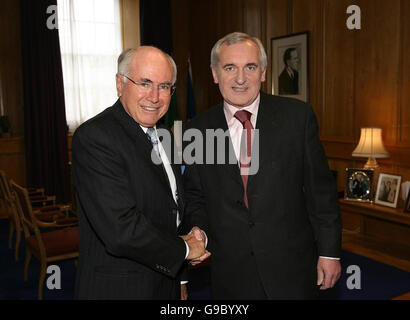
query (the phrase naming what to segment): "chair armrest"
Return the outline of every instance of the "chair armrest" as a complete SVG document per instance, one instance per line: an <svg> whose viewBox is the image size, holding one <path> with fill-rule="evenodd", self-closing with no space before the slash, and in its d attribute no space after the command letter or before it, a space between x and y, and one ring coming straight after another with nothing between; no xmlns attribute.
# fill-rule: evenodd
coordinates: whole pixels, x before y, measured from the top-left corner
<svg viewBox="0 0 410 320"><path fill-rule="evenodd" d="M39 199L30 199L30 201L33 207L42 207L48 205L55 205L55 196L49 196Z"/></svg>
<svg viewBox="0 0 410 320"><path fill-rule="evenodd" d="M26 188L28 192L29 196L36 194L43 195L44 195L45 190L43 189L45 188L39 188L29 187L31 188Z"/></svg>
<svg viewBox="0 0 410 320"><path fill-rule="evenodd" d="M47 206L42 206L38 208L37 208L33 211L39 212L43 212L41 213L45 212L56 211L60 211L61 209L62 208L58 205L45 205Z"/></svg>
<svg viewBox="0 0 410 320"><path fill-rule="evenodd" d="M42 228L59 227L66 227L77 226L78 224L78 219L74 218L70 218L63 217L59 218L56 218L54 221L50 222L45 221L37 219L36 220L37 225Z"/></svg>
<svg viewBox="0 0 410 320"><path fill-rule="evenodd" d="M76 218L59 218L55 220L57 226L74 226L78 225L78 219Z"/></svg>
<svg viewBox="0 0 410 320"><path fill-rule="evenodd" d="M50 211L46 212L36 211L34 215L35 215L35 217L38 221L47 222L52 222L56 220L56 219L65 218L66 218L66 216L63 212L57 211Z"/></svg>

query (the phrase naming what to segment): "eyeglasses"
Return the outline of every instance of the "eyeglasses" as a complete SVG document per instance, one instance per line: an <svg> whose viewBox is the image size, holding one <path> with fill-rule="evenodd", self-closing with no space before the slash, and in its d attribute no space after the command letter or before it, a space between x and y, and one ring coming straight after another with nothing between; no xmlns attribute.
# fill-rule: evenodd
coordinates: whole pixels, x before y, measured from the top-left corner
<svg viewBox="0 0 410 320"><path fill-rule="evenodd" d="M121 74L121 75L129 80L137 86L141 91L149 93L153 90L154 90L155 85L158 89L158 91L160 95L166 96L170 96L175 92L176 86L168 83L164 83L156 85L154 83L150 82L138 82L133 80L127 76L123 74Z"/></svg>

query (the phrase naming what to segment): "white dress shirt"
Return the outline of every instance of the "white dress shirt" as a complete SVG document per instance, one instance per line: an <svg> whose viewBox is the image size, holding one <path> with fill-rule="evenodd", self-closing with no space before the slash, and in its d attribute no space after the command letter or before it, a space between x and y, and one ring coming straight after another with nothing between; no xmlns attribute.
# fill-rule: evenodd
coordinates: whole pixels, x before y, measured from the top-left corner
<svg viewBox="0 0 410 320"><path fill-rule="evenodd" d="M157 135L158 141L158 147L161 159L168 178L172 193L175 203L177 203L177 188L175 176L172 169L171 165L164 149L161 142L158 137L157 131L156 130L156 126L154 126L155 131ZM179 212L177 212L177 217L176 221L177 227L179 226L181 222L179 214ZM189 247L185 240L184 240L186 247L186 252L185 259L189 254ZM140 126L146 135L148 128L141 125Z"/></svg>
<svg viewBox="0 0 410 320"><path fill-rule="evenodd" d="M236 157L239 164L241 141L243 130L243 124L236 118L234 116L235 113L240 110L245 110L251 113L250 121L254 129L255 128L257 119L259 102L260 100L260 94L250 106L239 108L231 105L224 101L224 111L234 149Z"/></svg>

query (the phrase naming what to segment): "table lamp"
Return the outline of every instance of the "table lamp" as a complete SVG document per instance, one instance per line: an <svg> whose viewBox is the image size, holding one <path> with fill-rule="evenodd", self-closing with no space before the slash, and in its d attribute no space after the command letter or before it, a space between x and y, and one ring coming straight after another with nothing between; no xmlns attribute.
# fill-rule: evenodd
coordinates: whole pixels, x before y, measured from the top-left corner
<svg viewBox="0 0 410 320"><path fill-rule="evenodd" d="M389 153L387 151L384 147L382 140L382 129L377 127L362 127L360 139L358 144L354 151L352 152L352 156L357 157L368 157L368 160L364 167L366 169L377 169L379 166L375 158L385 158L389 157Z"/></svg>

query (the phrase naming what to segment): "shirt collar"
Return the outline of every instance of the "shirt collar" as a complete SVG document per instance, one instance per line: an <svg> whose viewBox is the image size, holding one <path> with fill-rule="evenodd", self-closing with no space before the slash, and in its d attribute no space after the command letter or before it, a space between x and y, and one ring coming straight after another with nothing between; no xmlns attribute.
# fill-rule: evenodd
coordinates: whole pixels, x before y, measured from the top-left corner
<svg viewBox="0 0 410 320"><path fill-rule="evenodd" d="M239 108L236 107L229 104L225 101L224 102L224 110L225 116L229 127L235 120L237 120L234 116L235 113L240 110L245 110L251 113L252 114L251 119L257 115L259 106L260 98L260 92L257 97L252 104L249 105L245 107Z"/></svg>
<svg viewBox="0 0 410 320"><path fill-rule="evenodd" d="M144 132L145 133L147 133L148 127L145 127L140 124L139 124L141 128ZM153 127L156 131L156 126L154 126Z"/></svg>

